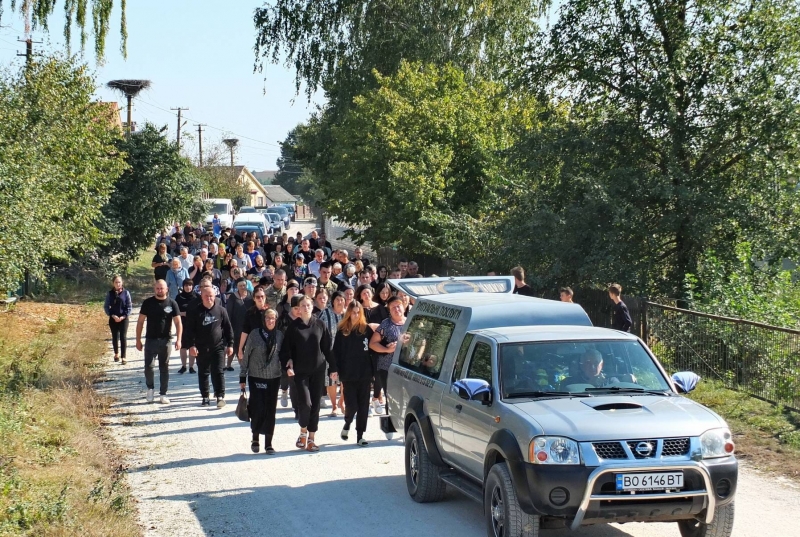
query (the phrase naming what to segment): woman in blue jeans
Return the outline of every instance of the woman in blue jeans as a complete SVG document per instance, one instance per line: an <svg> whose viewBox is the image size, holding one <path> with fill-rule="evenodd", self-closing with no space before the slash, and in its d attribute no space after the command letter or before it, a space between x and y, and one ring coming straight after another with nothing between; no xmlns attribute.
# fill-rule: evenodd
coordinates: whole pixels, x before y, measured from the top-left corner
<svg viewBox="0 0 800 537"><path fill-rule="evenodd" d="M112 281L112 288L107 293L104 305L104 310L109 319L109 326L111 333L114 352L114 361L126 365L126 345L127 333L129 322L129 317L132 310L132 302L130 294L124 287L122 277L117 274Z"/></svg>

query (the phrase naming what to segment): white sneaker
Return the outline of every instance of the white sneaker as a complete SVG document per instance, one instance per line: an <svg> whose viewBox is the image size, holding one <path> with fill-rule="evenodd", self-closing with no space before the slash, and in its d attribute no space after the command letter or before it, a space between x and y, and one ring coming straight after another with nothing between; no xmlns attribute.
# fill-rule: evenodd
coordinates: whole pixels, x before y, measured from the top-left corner
<svg viewBox="0 0 800 537"><path fill-rule="evenodd" d="M384 413L384 408L382 404L381 404L379 400L373 400L373 406L375 414L379 415L383 415Z"/></svg>
<svg viewBox="0 0 800 537"><path fill-rule="evenodd" d="M349 429L343 428L340 434L340 436L343 440L347 440L349 436Z"/></svg>
<svg viewBox="0 0 800 537"><path fill-rule="evenodd" d="M330 406L327 401L326 398L327 397L322 396L320 402L320 408L325 409L330 408Z"/></svg>
<svg viewBox="0 0 800 537"><path fill-rule="evenodd" d="M286 408L288 405L288 390L282 390L280 394L280 403L283 408Z"/></svg>
<svg viewBox="0 0 800 537"><path fill-rule="evenodd" d="M161 395L159 399L159 403L162 404L169 404L170 402L169 398L165 395Z"/></svg>
<svg viewBox="0 0 800 537"><path fill-rule="evenodd" d="M226 407L226 402L224 398L220 397L217 397L217 401L216 406L218 408L223 408L225 405Z"/></svg>
<svg viewBox="0 0 800 537"><path fill-rule="evenodd" d="M374 413L373 410L373 405L370 405L368 408L368 416L371 417L372 417Z"/></svg>
<svg viewBox="0 0 800 537"><path fill-rule="evenodd" d="M147 391L146 398L147 402L153 402L154 400L154 389L148 389Z"/></svg>
<svg viewBox="0 0 800 537"><path fill-rule="evenodd" d="M391 440L394 438L394 434L396 433L390 432L386 432L385 435L387 440Z"/></svg>

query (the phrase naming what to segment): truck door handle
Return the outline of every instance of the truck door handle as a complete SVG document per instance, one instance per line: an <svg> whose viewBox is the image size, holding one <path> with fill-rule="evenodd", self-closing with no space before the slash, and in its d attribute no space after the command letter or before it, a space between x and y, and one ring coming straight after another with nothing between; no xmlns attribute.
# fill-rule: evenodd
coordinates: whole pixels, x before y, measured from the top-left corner
<svg viewBox="0 0 800 537"><path fill-rule="evenodd" d="M457 412L461 412L463 408L461 404L457 404L455 407L455 408Z"/></svg>

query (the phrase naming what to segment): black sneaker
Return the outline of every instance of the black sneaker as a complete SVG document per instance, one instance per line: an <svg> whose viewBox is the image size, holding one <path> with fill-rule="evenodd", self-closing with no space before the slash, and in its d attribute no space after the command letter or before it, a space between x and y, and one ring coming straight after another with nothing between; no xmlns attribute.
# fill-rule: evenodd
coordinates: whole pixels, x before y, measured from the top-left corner
<svg viewBox="0 0 800 537"><path fill-rule="evenodd" d="M207 397L203 397L202 400L201 406L209 406L210 404L210 399Z"/></svg>
<svg viewBox="0 0 800 537"><path fill-rule="evenodd" d="M234 368L231 366L229 366L223 369L226 371L227 371L231 372L234 371Z"/></svg>
<svg viewBox="0 0 800 537"><path fill-rule="evenodd" d="M189 373L192 374L196 373L196 371L194 367L190 367L189 369Z"/></svg>
<svg viewBox="0 0 800 537"><path fill-rule="evenodd" d="M187 370L186 366L182 366L177 372L179 374L184 374Z"/></svg>

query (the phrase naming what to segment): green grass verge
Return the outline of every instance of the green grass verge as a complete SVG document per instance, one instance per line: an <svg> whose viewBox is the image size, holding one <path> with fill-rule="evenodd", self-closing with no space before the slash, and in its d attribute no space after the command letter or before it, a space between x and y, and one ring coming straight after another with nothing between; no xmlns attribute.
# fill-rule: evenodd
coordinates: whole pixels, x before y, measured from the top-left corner
<svg viewBox="0 0 800 537"><path fill-rule="evenodd" d="M737 447L737 456L760 468L781 473L794 477L800 477L800 414L755 398L743 393L727 389L719 382L703 380L694 391L689 394L692 399L712 409L727 421L733 433Z"/></svg>

